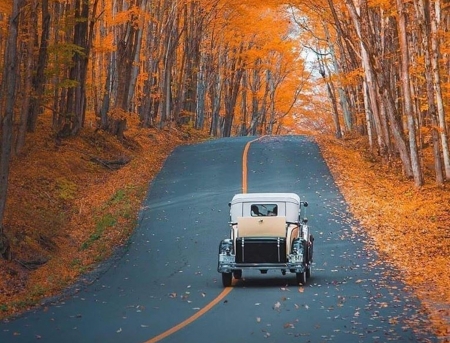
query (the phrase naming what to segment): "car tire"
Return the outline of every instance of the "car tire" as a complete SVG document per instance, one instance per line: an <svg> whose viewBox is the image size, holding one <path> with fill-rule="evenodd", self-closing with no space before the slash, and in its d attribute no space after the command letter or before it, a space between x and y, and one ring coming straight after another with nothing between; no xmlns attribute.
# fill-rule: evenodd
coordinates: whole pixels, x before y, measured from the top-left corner
<svg viewBox="0 0 450 343"><path fill-rule="evenodd" d="M306 271L306 277L308 280L311 276L311 267L310 265Z"/></svg>
<svg viewBox="0 0 450 343"><path fill-rule="evenodd" d="M306 271L301 273L296 273L296 278L297 284L300 284L304 285L306 284L307 274L306 276Z"/></svg>
<svg viewBox="0 0 450 343"><path fill-rule="evenodd" d="M232 283L232 277L233 277L232 273L222 273L222 283L224 287L230 287Z"/></svg>
<svg viewBox="0 0 450 343"><path fill-rule="evenodd" d="M242 270L237 270L233 272L233 277L236 279L241 279L242 277Z"/></svg>

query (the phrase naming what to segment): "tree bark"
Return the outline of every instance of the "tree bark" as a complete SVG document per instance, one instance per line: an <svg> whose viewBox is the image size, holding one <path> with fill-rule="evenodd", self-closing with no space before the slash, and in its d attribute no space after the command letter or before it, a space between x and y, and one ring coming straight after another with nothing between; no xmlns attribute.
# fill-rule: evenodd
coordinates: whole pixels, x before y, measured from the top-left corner
<svg viewBox="0 0 450 343"><path fill-rule="evenodd" d="M448 142L448 136L444 103L442 93L441 82L441 78L439 66L440 53L439 44L439 35L440 11L440 1L436 0L433 6L428 3L430 9L431 19L431 51L432 55L431 62L433 72L434 86L437 108L441 142L444 162L445 175L447 180L450 180L450 154Z"/></svg>
<svg viewBox="0 0 450 343"><path fill-rule="evenodd" d="M323 61L321 61L319 56L318 55L319 71L326 85L328 95L332 104L332 115L335 128L335 136L338 140L342 138L341 124L340 126L339 113L334 88L332 81L328 79L326 74L325 67Z"/></svg>
<svg viewBox="0 0 450 343"><path fill-rule="evenodd" d="M30 6L30 12L27 24L25 26L26 34L28 41L24 48L25 51L20 54L25 56L25 67L22 96L21 95L22 102L20 112L20 118L19 129L15 141L13 154L18 154L25 144L25 138L27 130L28 113L30 108L30 99L32 96L32 87L33 73L35 68L34 55L34 47L36 43L38 15L37 11L38 5L37 0L33 0Z"/></svg>
<svg viewBox="0 0 450 343"><path fill-rule="evenodd" d="M224 124L223 128L222 137L230 137L232 130L232 125L234 118L234 113L236 105L237 99L239 93L241 80L243 74L241 52L242 54L244 47L242 43L239 49L234 50L229 57L230 58L230 62L227 67L229 71L229 74L226 78L226 84L224 97L225 101L225 113Z"/></svg>
<svg viewBox="0 0 450 343"><path fill-rule="evenodd" d="M374 124L377 137L378 148L380 155L385 156L388 149L387 146L387 139L383 132L383 126L381 120L381 113L379 93L376 81L376 76L373 67L370 62L370 53L368 48L362 25L362 19L355 6L351 0L345 0L346 4L350 14L357 33L360 40L361 54L361 60L368 92L363 94L369 98L367 102L370 106L372 115L374 120ZM364 20L369 20L366 16ZM364 24L368 26L368 23Z"/></svg>
<svg viewBox="0 0 450 343"><path fill-rule="evenodd" d="M413 108L409 67L409 54L407 32L406 22L407 20L406 9L403 3L403 0L397 0L398 17L397 21L398 25L398 33L400 45L401 63L401 76L403 95L404 112L406 111L409 141L409 150L411 161L411 165L414 179L416 187L421 187L423 184L423 178L419 158L416 137L415 116L413 112Z"/></svg>
<svg viewBox="0 0 450 343"><path fill-rule="evenodd" d="M427 101L428 105L427 110L428 115L431 119L431 128L434 162L436 184L440 185L444 185L444 178L441 152L440 150L439 133L437 129L438 123L434 89L431 63L430 44L431 28L429 8L429 0L415 0L417 11L417 18L422 35L422 41L425 66L425 73L427 96Z"/></svg>
<svg viewBox="0 0 450 343"><path fill-rule="evenodd" d="M11 18L9 24L9 28L6 52L2 83L1 88L4 93L4 105L2 119L0 162L0 253L3 258L11 258L9 242L6 236L3 221L5 211L8 185L10 166L10 160L12 144L13 119L14 111L14 105L16 97L17 65L17 43L19 20L19 14L23 1L21 0L13 0Z"/></svg>
<svg viewBox="0 0 450 343"><path fill-rule="evenodd" d="M36 125L38 115L41 110L41 103L45 90L45 86L47 79L45 72L48 61L48 49L50 30L51 18L49 10L48 0L41 0L42 22L42 30L41 34L38 58L35 76L33 77L31 97L28 110L27 123L27 132L34 132Z"/></svg>
<svg viewBox="0 0 450 343"><path fill-rule="evenodd" d="M78 47L81 51L75 51L73 58L73 65L70 69L69 74L69 78L77 84L73 87L69 88L67 92L66 103L66 112L69 116L70 120L65 123L70 125L70 130L72 135L76 135L84 125L86 105L86 96L85 92L88 60L89 56L88 28L89 10L89 0L75 0L75 24L73 34L73 44Z"/></svg>

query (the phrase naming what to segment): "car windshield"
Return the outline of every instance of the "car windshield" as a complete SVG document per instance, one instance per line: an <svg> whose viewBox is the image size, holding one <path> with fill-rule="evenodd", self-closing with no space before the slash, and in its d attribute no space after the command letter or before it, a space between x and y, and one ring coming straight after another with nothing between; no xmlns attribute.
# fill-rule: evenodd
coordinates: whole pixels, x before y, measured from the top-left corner
<svg viewBox="0 0 450 343"><path fill-rule="evenodd" d="M251 207L251 216L277 216L278 214L278 206L275 204L252 204Z"/></svg>

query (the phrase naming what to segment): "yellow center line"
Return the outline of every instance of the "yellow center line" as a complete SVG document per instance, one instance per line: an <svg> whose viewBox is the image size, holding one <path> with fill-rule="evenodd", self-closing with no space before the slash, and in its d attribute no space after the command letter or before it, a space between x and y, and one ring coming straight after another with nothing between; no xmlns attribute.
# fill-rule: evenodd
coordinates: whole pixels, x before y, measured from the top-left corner
<svg viewBox="0 0 450 343"><path fill-rule="evenodd" d="M175 326L147 341L144 343L154 343L158 342L192 323L200 317L207 312L218 303L234 289L231 287L227 287L213 300L195 314L182 322Z"/></svg>
<svg viewBox="0 0 450 343"><path fill-rule="evenodd" d="M193 315L182 322L176 325L162 333L144 342L145 343L155 343L160 341L178 331L187 326L196 320L211 309L229 294L233 289L233 287L227 287L215 298L204 307L197 312ZM247 143L244 149L242 161L242 192L247 194L248 184L248 168L247 164L248 158L248 152L251 144L261 138L257 138Z"/></svg>
<svg viewBox="0 0 450 343"><path fill-rule="evenodd" d="M248 152L251 144L256 141L260 139L261 138L257 138L247 143L244 149L242 160L242 193L247 193L248 189Z"/></svg>

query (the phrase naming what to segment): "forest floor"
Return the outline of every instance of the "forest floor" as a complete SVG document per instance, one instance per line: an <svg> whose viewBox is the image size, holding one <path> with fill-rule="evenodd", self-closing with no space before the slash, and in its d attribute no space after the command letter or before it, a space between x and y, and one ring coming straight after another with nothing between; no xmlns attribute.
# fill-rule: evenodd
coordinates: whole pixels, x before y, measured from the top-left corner
<svg viewBox="0 0 450 343"><path fill-rule="evenodd" d="M193 143L208 139L208 135L188 129L140 129L129 119L129 127L122 142L102 132L86 127L79 136L57 141L51 133L49 119L41 118L37 132L27 136L28 143L22 153L13 159L9 184L7 209L4 225L13 250L13 261L0 261L0 318L7 318L40 304L44 299L56 295L111 255L115 248L124 245L135 227L138 213L151 181L161 168L166 158L177 145ZM336 140L328 137L317 137L318 143L339 187L361 227L355 227L355 233L362 229L366 231L371 245L375 245L384 263L392 264L401 271L400 276L422 302L424 311L430 316L432 328L444 343L450 341L450 197L449 185L443 188L435 186L431 170L426 172L427 185L419 189L415 188L413 182L404 178L396 166L387 167L374 159L361 139ZM431 156L424 156L424 161L428 161Z"/></svg>
<svg viewBox="0 0 450 343"><path fill-rule="evenodd" d="M442 342L450 342L450 189L448 184L444 187L437 186L434 180L432 157L426 149L422 158L426 183L421 189L414 186L414 182L405 178L399 165L387 166L374 157L362 139L353 139L337 140L332 138L319 136L315 139L318 141L325 159L341 192L349 205L350 211L360 226L352 228L356 235L361 229L367 233L368 239L365 246L374 248L380 256L381 263L392 265L399 271L398 278L405 282L422 304L423 309L429 316L433 330Z"/></svg>

